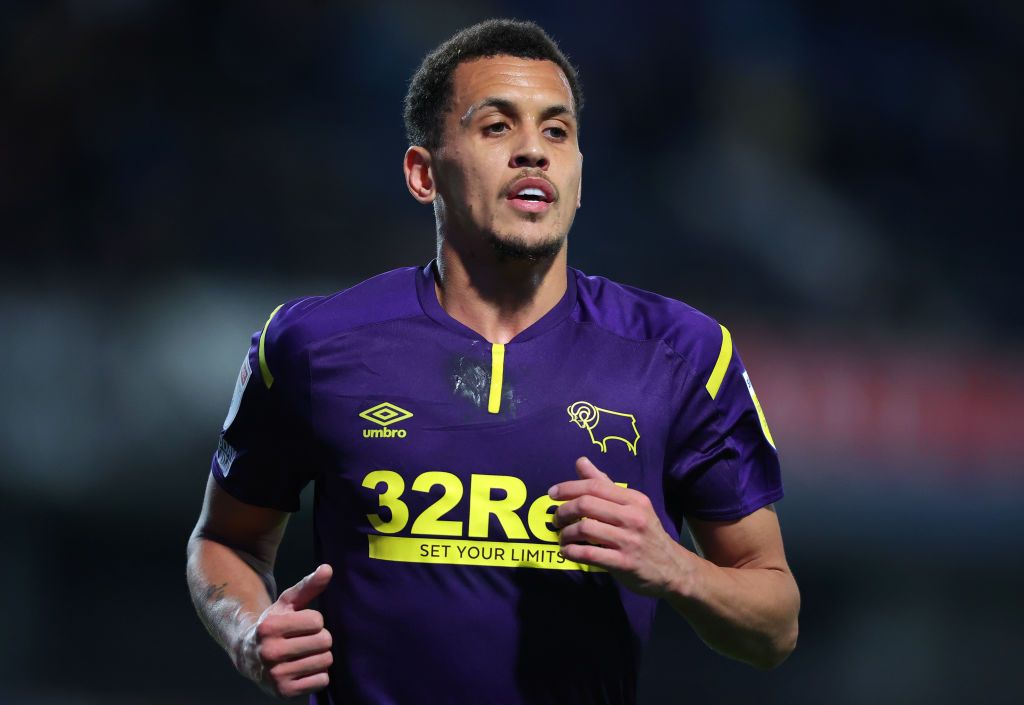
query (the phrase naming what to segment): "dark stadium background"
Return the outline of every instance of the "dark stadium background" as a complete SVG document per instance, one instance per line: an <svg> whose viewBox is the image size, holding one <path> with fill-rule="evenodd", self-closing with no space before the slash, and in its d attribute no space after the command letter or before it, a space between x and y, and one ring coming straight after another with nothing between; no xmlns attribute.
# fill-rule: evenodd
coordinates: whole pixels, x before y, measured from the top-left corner
<svg viewBox="0 0 1024 705"><path fill-rule="evenodd" d="M680 3L398 2L329 3L138 0L9 1L0 8L0 495L5 538L0 543L0 704L265 703L256 689L236 676L193 614L184 579L184 547L198 511L210 457L249 335L279 302L300 294L332 292L385 269L428 261L433 251L432 213L415 205L403 188L401 98L422 54L460 27L492 15L541 21L580 67L587 103L583 116L584 202L570 239L570 261L581 269L682 298L729 325L755 382L783 458L787 496L779 507L788 553L803 594L800 646L777 671L761 673L712 654L670 610L662 609L643 675L641 703L1024 703L1019 661L1024 652L1024 384L1021 279L1024 4L1014 1L851 2L700 0ZM313 566L310 516L294 517L278 567L278 582L289 585Z"/></svg>

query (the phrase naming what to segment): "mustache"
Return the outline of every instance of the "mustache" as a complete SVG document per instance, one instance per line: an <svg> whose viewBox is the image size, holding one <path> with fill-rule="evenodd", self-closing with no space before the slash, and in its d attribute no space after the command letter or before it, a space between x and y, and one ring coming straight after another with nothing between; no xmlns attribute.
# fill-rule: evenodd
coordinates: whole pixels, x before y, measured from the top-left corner
<svg viewBox="0 0 1024 705"><path fill-rule="evenodd" d="M543 172L537 171L532 171L529 169L524 169L518 174L509 180L502 188L500 194L501 198L507 198L512 192L514 185L521 180L525 178L534 178L543 180L551 187L555 202L560 199L560 194L557 187Z"/></svg>

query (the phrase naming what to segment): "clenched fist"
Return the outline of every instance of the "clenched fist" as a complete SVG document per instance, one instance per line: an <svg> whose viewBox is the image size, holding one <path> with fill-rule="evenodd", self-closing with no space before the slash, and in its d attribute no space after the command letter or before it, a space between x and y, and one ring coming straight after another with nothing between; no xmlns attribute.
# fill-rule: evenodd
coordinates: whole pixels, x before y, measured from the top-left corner
<svg viewBox="0 0 1024 705"><path fill-rule="evenodd" d="M562 554L571 560L603 568L627 587L637 593L661 598L670 595L674 583L692 578L696 556L675 541L665 530L648 496L639 491L618 486L585 456L575 462L579 480L561 482L549 489L549 497L563 501L554 514L551 522L558 528Z"/></svg>
<svg viewBox="0 0 1024 705"><path fill-rule="evenodd" d="M330 565L322 564L312 573L282 593L275 603L268 607L245 635L240 646L239 671L275 696L291 697L321 690L329 684L328 670L333 661L331 633L324 628L324 620L319 611L305 608L327 587L333 573Z"/></svg>

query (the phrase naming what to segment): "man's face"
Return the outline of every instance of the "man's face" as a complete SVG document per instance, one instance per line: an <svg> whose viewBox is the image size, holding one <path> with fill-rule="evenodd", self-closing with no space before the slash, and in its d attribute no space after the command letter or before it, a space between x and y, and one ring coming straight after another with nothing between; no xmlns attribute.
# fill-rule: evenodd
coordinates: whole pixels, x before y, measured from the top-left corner
<svg viewBox="0 0 1024 705"><path fill-rule="evenodd" d="M560 68L550 61L500 56L464 62L457 67L453 79L453 108L446 117L443 144L433 157L438 196L438 214L447 230L480 233L504 252L527 256L551 255L560 250L579 206L582 161L577 138L576 109L569 84Z"/></svg>

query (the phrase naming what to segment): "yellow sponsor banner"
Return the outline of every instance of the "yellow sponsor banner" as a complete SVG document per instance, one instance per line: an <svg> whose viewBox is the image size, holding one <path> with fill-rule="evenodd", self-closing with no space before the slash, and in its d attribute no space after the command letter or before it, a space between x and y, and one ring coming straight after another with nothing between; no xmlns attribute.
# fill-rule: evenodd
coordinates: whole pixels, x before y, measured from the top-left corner
<svg viewBox="0 0 1024 705"><path fill-rule="evenodd" d="M369 541L369 556L376 559L402 562L491 566L498 567L573 570L592 572L605 572L602 568L573 562L562 556L558 544L500 542L473 540L400 537L371 534L367 536Z"/></svg>

